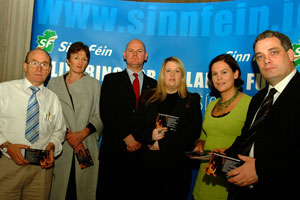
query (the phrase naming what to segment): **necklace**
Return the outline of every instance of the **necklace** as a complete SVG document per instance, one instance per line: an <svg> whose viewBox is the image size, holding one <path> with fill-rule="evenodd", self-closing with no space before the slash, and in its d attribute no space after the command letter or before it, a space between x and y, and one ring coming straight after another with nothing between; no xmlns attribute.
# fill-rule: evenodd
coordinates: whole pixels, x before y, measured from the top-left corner
<svg viewBox="0 0 300 200"><path fill-rule="evenodd" d="M217 103L217 107L216 108L218 112L220 112L227 108L237 97L239 93L238 89L236 92L231 98L224 102L221 102L222 98L219 99Z"/></svg>

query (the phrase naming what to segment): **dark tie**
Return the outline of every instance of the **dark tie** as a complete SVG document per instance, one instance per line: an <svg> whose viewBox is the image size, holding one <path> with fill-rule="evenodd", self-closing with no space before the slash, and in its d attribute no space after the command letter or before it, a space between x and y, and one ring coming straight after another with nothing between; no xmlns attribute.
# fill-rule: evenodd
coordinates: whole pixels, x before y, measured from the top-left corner
<svg viewBox="0 0 300 200"><path fill-rule="evenodd" d="M36 94L39 89L40 88L36 87L31 86L30 89L32 90L32 94L29 99L28 101L27 114L26 122L25 137L31 144L34 144L39 138L39 107L38 102L36 98Z"/></svg>
<svg viewBox="0 0 300 200"><path fill-rule="evenodd" d="M133 82L133 88L135 93L136 99L136 107L137 107L140 94L140 86L139 82L138 75L137 73L133 73L133 74L135 77L135 78Z"/></svg>
<svg viewBox="0 0 300 200"><path fill-rule="evenodd" d="M245 155L249 155L249 153L255 139L256 133L256 129L259 124L264 120L270 110L273 103L273 98L275 93L277 92L275 88L272 88L269 92L268 96L265 98L258 111L254 121L248 132L245 136L242 141L239 142L239 150L235 150L239 153Z"/></svg>
<svg viewBox="0 0 300 200"><path fill-rule="evenodd" d="M277 91L275 88L272 88L269 92L268 96L266 97L261 106L258 112L257 113L255 120L252 125L251 128L252 129L254 129L257 125L261 123L267 115L270 110L271 107L273 103L274 95Z"/></svg>

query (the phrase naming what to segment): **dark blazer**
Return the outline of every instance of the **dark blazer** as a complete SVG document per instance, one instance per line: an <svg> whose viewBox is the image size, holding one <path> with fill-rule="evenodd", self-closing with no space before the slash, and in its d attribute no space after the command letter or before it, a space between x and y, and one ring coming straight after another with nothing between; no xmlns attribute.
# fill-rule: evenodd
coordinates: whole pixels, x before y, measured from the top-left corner
<svg viewBox="0 0 300 200"><path fill-rule="evenodd" d="M187 98L181 98L178 96L175 106L170 113L162 113L178 117L180 117L175 131L169 131L165 133L165 137L159 141L159 151L151 151L147 146L154 143L152 140L152 132L156 125L156 119L159 112L159 102L150 103L146 106L140 102L137 116L138 126L137 124L136 138L143 144L142 155L143 182L142 187L143 200L162 199L168 199L181 200L186 199L190 186L192 174L191 162L185 154L185 152L193 150L194 146L194 143L200 136L202 124L202 118L200 106L200 96L196 93L188 93Z"/></svg>
<svg viewBox="0 0 300 200"><path fill-rule="evenodd" d="M299 161L300 149L300 128L299 123L300 105L300 75L298 71L288 84L273 105L269 113L262 123L257 127L254 139L254 148L255 166L258 177L258 182L253 187L254 194L258 196L254 199L259 199L265 197L276 199L290 196L295 197L299 192L299 184L300 174L296 165ZM255 114L267 93L267 87L257 93L252 99L249 107L245 124L241 134L226 152L229 155L235 155L243 151L246 145L247 144L242 145L249 133L249 129ZM245 155L249 155L247 151ZM240 190L238 186L236 190Z"/></svg>
<svg viewBox="0 0 300 200"><path fill-rule="evenodd" d="M104 125L102 136L103 136L100 148L100 159L103 155L103 157L112 155L116 156L115 159L120 158L124 158L122 154L127 153L126 145L123 139L128 135L133 132L134 120L134 116L136 112L136 99L135 95L130 79L126 70L125 70L121 72L107 74L104 78L102 85L100 103L100 115ZM156 87L156 80L149 77L144 74L144 78L143 82L142 91L152 88Z"/></svg>
<svg viewBox="0 0 300 200"><path fill-rule="evenodd" d="M100 114L104 127L102 134L102 140L100 146L99 163L99 170L97 192L97 199L123 199L140 200L141 193L140 186L141 178L140 157L140 150L132 152L128 152L124 140L130 133L134 134L133 130L134 130L136 110L136 99L133 87L131 83L130 79L126 70L120 72L107 74L104 78L102 85L100 103ZM156 87L156 80L144 75L142 91Z"/></svg>

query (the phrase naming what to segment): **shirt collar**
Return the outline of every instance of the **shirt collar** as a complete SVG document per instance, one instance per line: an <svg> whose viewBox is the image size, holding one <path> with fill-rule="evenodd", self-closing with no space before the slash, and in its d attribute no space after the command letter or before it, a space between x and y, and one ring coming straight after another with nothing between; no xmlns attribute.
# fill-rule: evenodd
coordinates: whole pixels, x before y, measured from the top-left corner
<svg viewBox="0 0 300 200"><path fill-rule="evenodd" d="M127 74L128 72L129 77L133 77L133 74L137 72L133 72L131 69L127 68L126 67ZM137 73L139 78L142 78L143 76L143 71L142 70L138 72Z"/></svg>
<svg viewBox="0 0 300 200"><path fill-rule="evenodd" d="M23 84L25 92L26 91L30 91L30 94L32 90L28 87L33 86L27 78L25 76L24 80L24 84ZM41 85L37 87L41 88L40 89L40 91L43 91L44 89L44 84Z"/></svg>
<svg viewBox="0 0 300 200"><path fill-rule="evenodd" d="M294 69L291 73L278 83L274 86L269 85L268 91L270 91L271 88L275 88L277 91L278 92L281 94L282 92L293 77L296 73L296 69Z"/></svg>

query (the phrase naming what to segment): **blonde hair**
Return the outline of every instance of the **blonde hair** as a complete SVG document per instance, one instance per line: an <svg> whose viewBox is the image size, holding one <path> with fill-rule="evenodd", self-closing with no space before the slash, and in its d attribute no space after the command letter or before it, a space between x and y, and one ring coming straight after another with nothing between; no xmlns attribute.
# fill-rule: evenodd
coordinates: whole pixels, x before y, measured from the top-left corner
<svg viewBox="0 0 300 200"><path fill-rule="evenodd" d="M181 76L180 84L178 89L178 93L181 98L185 98L186 97L188 92L186 84L186 77L185 68L183 63L179 58L175 57L169 57L164 60L160 70L157 86L154 90L154 92L152 96L146 101L146 105L150 103L155 101L159 101L161 102L166 99L167 95L167 92L164 83L164 77L166 64L169 62L175 62L179 68L181 72L182 78Z"/></svg>

